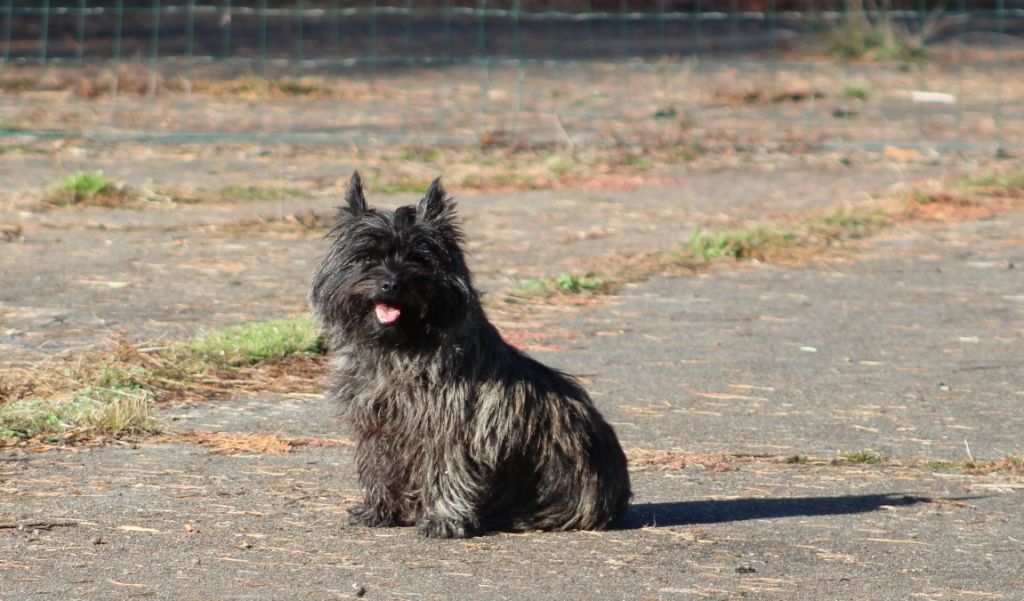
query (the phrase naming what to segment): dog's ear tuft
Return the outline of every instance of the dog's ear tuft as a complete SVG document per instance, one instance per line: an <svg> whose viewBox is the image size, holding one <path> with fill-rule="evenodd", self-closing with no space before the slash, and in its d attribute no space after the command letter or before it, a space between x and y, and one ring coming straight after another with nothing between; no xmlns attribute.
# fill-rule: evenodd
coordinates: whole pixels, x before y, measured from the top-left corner
<svg viewBox="0 0 1024 601"><path fill-rule="evenodd" d="M355 216L359 216L367 211L367 203L363 191L362 181L358 171L354 171L349 184L346 194L346 202L350 213Z"/></svg>
<svg viewBox="0 0 1024 601"><path fill-rule="evenodd" d="M439 177L432 182L425 195L419 202L416 209L416 215L418 220L429 221L450 220L453 207L451 199L447 197L446 193L441 183L441 178Z"/></svg>

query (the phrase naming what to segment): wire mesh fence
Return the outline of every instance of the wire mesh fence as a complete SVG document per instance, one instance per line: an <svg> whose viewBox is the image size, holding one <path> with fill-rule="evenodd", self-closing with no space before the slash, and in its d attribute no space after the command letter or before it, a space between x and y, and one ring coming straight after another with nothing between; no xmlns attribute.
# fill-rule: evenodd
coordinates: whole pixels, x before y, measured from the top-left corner
<svg viewBox="0 0 1024 601"><path fill-rule="evenodd" d="M1016 147L1024 137L1024 1L841 0L539 1L412 2L147 0L0 2L0 130L4 135L79 136L102 139L136 138L171 141L257 140L348 144L654 144L680 147L726 145Z"/></svg>

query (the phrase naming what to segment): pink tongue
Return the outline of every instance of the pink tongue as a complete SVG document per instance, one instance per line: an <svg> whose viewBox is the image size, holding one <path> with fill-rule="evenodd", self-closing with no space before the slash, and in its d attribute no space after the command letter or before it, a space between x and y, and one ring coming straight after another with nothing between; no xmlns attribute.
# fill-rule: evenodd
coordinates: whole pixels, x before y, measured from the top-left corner
<svg viewBox="0 0 1024 601"><path fill-rule="evenodd" d="M400 309L382 303L378 303L374 307L375 316L380 323L385 324L390 324L396 322L400 314Z"/></svg>

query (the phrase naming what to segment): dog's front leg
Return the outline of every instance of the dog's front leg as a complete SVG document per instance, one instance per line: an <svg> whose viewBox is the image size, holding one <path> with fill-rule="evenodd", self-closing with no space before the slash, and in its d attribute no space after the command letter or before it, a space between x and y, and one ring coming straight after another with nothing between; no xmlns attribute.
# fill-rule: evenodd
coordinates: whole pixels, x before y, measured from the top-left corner
<svg viewBox="0 0 1024 601"><path fill-rule="evenodd" d="M400 453L390 444L378 435L369 436L360 443L356 452L356 462L360 481L364 494L364 504L350 507L348 522L353 525L376 526L396 526L408 524L405 518L408 511L403 502L404 494L403 487L407 485L409 471L400 459Z"/></svg>
<svg viewBox="0 0 1024 601"><path fill-rule="evenodd" d="M426 480L422 492L422 514L417 524L418 530L423 536L435 538L468 538L480 533L481 527L479 515L483 486L480 475L475 473L470 461L464 456L450 454L436 457L426 471Z"/></svg>

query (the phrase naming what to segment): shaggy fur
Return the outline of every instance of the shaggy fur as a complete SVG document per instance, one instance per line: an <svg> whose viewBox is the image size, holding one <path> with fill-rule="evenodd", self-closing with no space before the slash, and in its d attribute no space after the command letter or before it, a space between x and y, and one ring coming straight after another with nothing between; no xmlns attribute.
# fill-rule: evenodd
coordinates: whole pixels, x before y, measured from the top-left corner
<svg viewBox="0 0 1024 601"><path fill-rule="evenodd" d="M365 502L350 509L349 523L371 526L415 525L428 537L465 537L493 530L544 530L605 528L625 511L631 493L625 458L613 429L605 422L577 381L530 358L506 343L486 318L460 248L462 235L455 221L455 205L436 180L419 203L390 212L368 207L356 172L321 261L314 274L310 294L311 308L334 353L328 392L357 436L356 462Z"/></svg>

